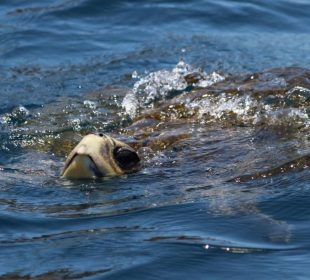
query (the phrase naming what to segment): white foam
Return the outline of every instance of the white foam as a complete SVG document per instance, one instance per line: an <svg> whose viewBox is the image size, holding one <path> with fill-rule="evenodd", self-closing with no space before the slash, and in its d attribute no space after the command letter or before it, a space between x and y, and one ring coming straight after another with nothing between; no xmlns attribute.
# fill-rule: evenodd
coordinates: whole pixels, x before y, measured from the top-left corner
<svg viewBox="0 0 310 280"><path fill-rule="evenodd" d="M198 73L201 78L195 86L202 87L206 87L225 79L222 76L214 72L208 75L200 69L198 69L186 63L181 59L176 66L171 70L165 70L165 69L150 73L143 77L139 77L136 71L134 71L132 76L139 79L134 85L131 92L126 95L122 103L122 107L129 116L134 117L141 106L143 108L151 105L157 100L167 98L170 93L174 91L183 91L189 86L184 77L189 74L194 73Z"/></svg>
<svg viewBox="0 0 310 280"><path fill-rule="evenodd" d="M218 96L210 96L206 95L203 99L190 103L185 104L189 110L195 110L198 114L198 119L205 120L206 118L212 121L216 120L220 120L224 117L234 115L235 119L243 123L257 125L264 123L267 123L271 125L289 125L289 124L297 126L299 125L309 127L310 123L309 116L305 108L293 108L289 107L285 108L276 106L277 107L264 103L262 99L259 101L249 95L243 96L239 96L223 93Z"/></svg>
<svg viewBox="0 0 310 280"><path fill-rule="evenodd" d="M207 97L201 100L188 104L189 109L198 109L198 111L200 118L207 114L214 119L219 119L226 113L233 113L241 119L246 119L249 115L249 113L253 106L257 106L257 102L249 96L241 97L230 96L224 93L222 93L219 97L215 98L211 98Z"/></svg>
<svg viewBox="0 0 310 280"><path fill-rule="evenodd" d="M135 93L131 91L128 93L127 93L122 102L122 106L125 110L126 113L132 118L135 116L139 108L139 101Z"/></svg>
<svg viewBox="0 0 310 280"><path fill-rule="evenodd" d="M204 88L212 85L213 84L224 80L225 78L219 74L215 72L210 73L212 74L206 75L202 78L204 79L202 79L195 84L195 86Z"/></svg>

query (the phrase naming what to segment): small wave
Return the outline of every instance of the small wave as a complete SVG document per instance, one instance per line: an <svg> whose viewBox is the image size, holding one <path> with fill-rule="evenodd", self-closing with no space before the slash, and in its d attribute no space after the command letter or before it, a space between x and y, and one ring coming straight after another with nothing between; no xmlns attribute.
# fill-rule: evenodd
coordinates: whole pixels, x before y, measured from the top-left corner
<svg viewBox="0 0 310 280"><path fill-rule="evenodd" d="M231 180L229 181L234 181L238 183L242 182L246 182L251 180L255 180L269 177L281 174L281 173L285 173L295 171L306 169L308 169L310 164L310 155L307 155L300 158L290 161L272 169L255 173L255 174L246 175L242 175Z"/></svg>

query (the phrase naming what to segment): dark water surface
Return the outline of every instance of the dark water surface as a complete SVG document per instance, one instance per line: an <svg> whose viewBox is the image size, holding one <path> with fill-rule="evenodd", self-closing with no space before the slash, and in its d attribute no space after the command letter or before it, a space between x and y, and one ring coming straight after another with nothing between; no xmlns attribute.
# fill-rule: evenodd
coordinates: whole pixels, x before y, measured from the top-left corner
<svg viewBox="0 0 310 280"><path fill-rule="evenodd" d="M310 2L305 0L251 1L78 1L60 0L56 1L1 1L0 8L0 267L0 279L188 279L309 279L310 237L310 151L309 147L310 79ZM143 168L139 173L103 180L71 181L58 178L65 157L81 136L93 131L102 131L131 144L142 152Z"/></svg>

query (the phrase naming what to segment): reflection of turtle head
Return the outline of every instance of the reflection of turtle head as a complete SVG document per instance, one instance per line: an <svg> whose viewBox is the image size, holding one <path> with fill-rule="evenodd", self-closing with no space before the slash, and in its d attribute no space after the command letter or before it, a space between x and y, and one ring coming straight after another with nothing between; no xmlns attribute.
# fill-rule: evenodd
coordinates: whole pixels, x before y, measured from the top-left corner
<svg viewBox="0 0 310 280"><path fill-rule="evenodd" d="M122 142L103 134L89 134L83 138L79 144L72 150L67 159L62 173L62 177L77 179L102 177L120 175L133 172L138 170L140 159L136 152L129 146Z"/></svg>

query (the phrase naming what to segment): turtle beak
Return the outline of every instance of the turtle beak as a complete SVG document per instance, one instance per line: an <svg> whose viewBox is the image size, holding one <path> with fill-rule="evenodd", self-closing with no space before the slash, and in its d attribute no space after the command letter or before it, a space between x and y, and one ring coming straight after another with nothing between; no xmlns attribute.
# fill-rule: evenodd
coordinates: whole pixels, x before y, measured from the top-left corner
<svg viewBox="0 0 310 280"><path fill-rule="evenodd" d="M113 143L110 137L101 137L91 134L84 137L80 143L75 147L68 157L61 175L63 177L74 179L85 179L102 177L123 174L122 170L118 167L113 158Z"/></svg>
<svg viewBox="0 0 310 280"><path fill-rule="evenodd" d="M62 173L62 176L65 177L75 179L89 178L104 177L104 174L101 173L93 159L89 155L85 154L82 154L77 151L73 156L71 160L66 165Z"/></svg>

